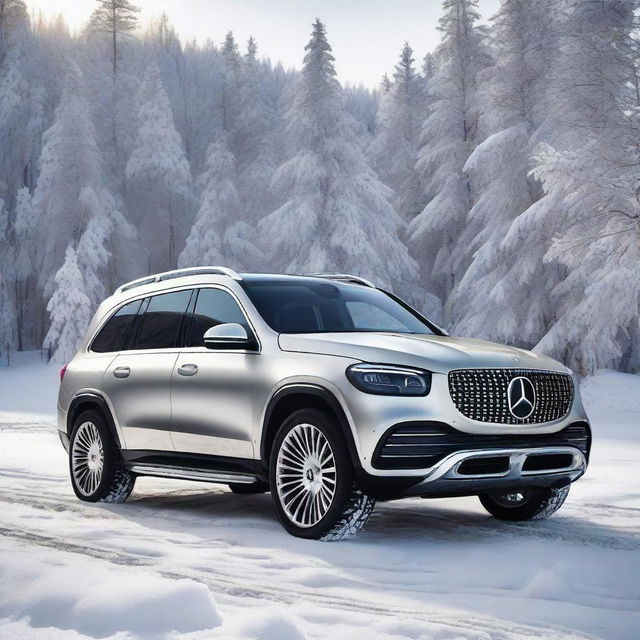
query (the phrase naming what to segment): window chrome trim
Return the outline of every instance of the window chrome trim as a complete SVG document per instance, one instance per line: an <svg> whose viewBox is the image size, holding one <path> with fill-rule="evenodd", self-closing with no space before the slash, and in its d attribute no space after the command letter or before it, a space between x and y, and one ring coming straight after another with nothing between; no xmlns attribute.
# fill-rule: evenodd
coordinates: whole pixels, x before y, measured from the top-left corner
<svg viewBox="0 0 640 640"><path fill-rule="evenodd" d="M138 300L142 301L147 298L182 291L193 291L205 288L214 289L219 289L231 295L238 305L252 331L257 343L257 349L227 349L223 351L235 352L262 353L262 343L245 305L235 292L222 284L214 283L205 283L185 286L185 285L137 295L112 308L95 330L88 341L88 346L83 352L100 356L109 354L130 353L142 353L180 351L192 352L196 349L208 352L216 351L202 347L192 347L180 346L167 348L145 349L133 349L105 352L95 352L91 348L98 334L110 319L123 307ZM140 308L135 317L137 318L140 313Z"/></svg>

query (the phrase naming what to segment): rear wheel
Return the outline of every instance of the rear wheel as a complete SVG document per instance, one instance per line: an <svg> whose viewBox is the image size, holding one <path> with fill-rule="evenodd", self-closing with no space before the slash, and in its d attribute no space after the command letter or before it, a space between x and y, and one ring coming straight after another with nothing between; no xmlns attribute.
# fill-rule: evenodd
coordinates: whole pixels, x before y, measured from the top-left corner
<svg viewBox="0 0 640 640"><path fill-rule="evenodd" d="M120 503L126 501L133 489L136 478L125 468L119 451L101 413L93 410L88 410L80 414L75 422L70 441L69 456L71 482L76 496L81 500L91 502L111 502Z"/></svg>
<svg viewBox="0 0 640 640"><path fill-rule="evenodd" d="M513 489L501 492L494 492L479 495L480 502L490 514L499 519L511 521L523 521L535 519L543 519L551 516L562 506L569 492L569 485L561 488L533 488Z"/></svg>
<svg viewBox="0 0 640 640"><path fill-rule="evenodd" d="M333 416L326 412L314 409L304 409L295 412L285 420L277 433L270 457L270 485L275 508L280 520L287 531L295 536L309 539L338 540L353 537L363 528L372 512L375 504L374 499L363 493L357 484L343 435Z"/></svg>

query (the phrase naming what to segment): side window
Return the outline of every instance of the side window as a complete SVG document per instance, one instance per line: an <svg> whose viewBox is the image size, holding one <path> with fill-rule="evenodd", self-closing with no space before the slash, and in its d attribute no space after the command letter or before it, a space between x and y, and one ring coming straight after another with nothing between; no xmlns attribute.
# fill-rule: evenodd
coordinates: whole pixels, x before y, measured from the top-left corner
<svg viewBox="0 0 640 640"><path fill-rule="evenodd" d="M187 346L191 347L204 346L203 336L208 329L221 323L239 323L250 333L246 317L233 297L222 289L204 288L199 290L198 296L191 324Z"/></svg>
<svg viewBox="0 0 640 640"><path fill-rule="evenodd" d="M137 339L134 349L148 349L171 348L178 346L179 335L182 322L191 294L191 289L172 293L157 295L150 298L149 304L141 320Z"/></svg>
<svg viewBox="0 0 640 640"><path fill-rule="evenodd" d="M116 351L121 351L125 348L127 337L134 319L141 305L142 300L137 300L121 307L107 322L100 331L94 340L91 346L91 350L98 353L102 353Z"/></svg>

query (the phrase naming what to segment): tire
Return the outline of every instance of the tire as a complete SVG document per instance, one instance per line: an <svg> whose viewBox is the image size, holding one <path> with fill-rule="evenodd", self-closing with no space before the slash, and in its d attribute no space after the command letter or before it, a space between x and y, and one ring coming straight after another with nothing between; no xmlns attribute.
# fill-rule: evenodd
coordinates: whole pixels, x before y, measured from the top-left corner
<svg viewBox="0 0 640 640"><path fill-rule="evenodd" d="M82 501L120 503L125 502L131 493L135 483L135 476L124 467L121 455L102 414L94 410L88 410L81 413L75 421L70 441L69 452L69 467L72 486L77 497Z"/></svg>
<svg viewBox="0 0 640 640"><path fill-rule="evenodd" d="M269 474L272 498L276 512L284 528L292 535L302 538L329 541L340 540L354 537L362 530L374 509L375 501L358 487L344 436L334 417L327 412L315 409L302 409L293 413L284 421L276 435L270 455Z"/></svg>
<svg viewBox="0 0 640 640"><path fill-rule="evenodd" d="M261 494L269 491L269 484L260 480L252 484L238 483L232 483L228 485L230 489L234 494L241 495Z"/></svg>
<svg viewBox="0 0 640 640"><path fill-rule="evenodd" d="M480 502L489 513L499 519L509 521L523 521L548 518L556 512L563 504L569 492L570 484L560 488L530 488L518 490L509 490L501 492L488 493L479 495ZM522 496L516 500L515 496Z"/></svg>

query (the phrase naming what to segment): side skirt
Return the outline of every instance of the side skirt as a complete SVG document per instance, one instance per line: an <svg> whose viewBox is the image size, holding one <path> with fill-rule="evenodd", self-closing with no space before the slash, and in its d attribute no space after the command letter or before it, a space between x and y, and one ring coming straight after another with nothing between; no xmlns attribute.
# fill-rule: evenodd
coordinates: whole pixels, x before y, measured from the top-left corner
<svg viewBox="0 0 640 640"><path fill-rule="evenodd" d="M228 484L251 484L264 479L260 463L257 460L175 452L144 450L121 450L126 466L134 473L140 475L181 479Z"/></svg>

